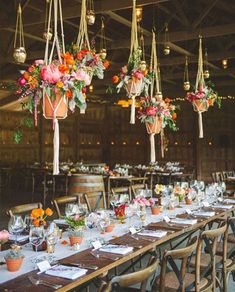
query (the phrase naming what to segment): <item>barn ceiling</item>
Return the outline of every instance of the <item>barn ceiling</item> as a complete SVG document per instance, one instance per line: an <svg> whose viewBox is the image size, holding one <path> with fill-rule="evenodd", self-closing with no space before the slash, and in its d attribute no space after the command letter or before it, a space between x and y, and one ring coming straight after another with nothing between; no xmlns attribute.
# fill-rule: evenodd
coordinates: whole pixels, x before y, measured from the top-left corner
<svg viewBox="0 0 235 292"><path fill-rule="evenodd" d="M161 68L161 76L164 94L172 97L181 96L185 94L182 88L185 57L187 55L189 59L189 76L192 84L194 83L197 69L198 39L200 33L203 37L203 46L208 50L208 67L210 71L211 79L216 86L217 91L222 95L235 95L235 2L230 0L157 0L153 1L147 0L137 0L137 5L143 6L143 19L141 23L144 31L146 59L148 60L150 54L151 38L151 32L154 27L157 35L158 52ZM0 82L16 80L20 69L27 67L34 59L43 58L44 53L45 41L42 37L44 30L46 0L22 0L25 42L27 51L26 65L15 64L12 57L16 16L16 11L19 1L9 0L0 2ZM107 85L111 83L111 76L116 73L127 60L129 55L132 0L120 0L116 1L104 0L94 0L96 19L95 25L89 27L89 34L98 50L100 38L100 21L103 16L105 20L105 30L108 53L108 58L111 62L111 66L104 79L94 81L94 92L89 96L94 100L111 99L106 92ZM78 30L81 0L62 0L65 36L66 45L76 40ZM0 89L0 109L12 109L16 110L20 108L13 93L7 90ZM164 31L165 23L168 23L171 52L169 56L163 55ZM222 59L228 59L228 69L223 69L221 63Z"/></svg>

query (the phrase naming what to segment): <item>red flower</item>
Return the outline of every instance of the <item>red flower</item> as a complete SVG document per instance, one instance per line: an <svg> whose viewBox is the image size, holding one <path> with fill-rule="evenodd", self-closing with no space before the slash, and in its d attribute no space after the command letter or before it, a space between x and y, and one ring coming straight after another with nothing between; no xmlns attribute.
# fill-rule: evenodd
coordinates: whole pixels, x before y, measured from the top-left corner
<svg viewBox="0 0 235 292"><path fill-rule="evenodd" d="M152 107L147 107L146 110L146 114L149 116L155 116L157 112L157 109L156 108L151 106Z"/></svg>

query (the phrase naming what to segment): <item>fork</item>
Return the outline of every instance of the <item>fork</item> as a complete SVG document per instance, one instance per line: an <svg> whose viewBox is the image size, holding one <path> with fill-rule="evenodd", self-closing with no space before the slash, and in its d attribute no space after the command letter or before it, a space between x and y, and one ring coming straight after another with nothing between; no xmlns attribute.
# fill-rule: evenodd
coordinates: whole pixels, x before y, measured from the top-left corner
<svg viewBox="0 0 235 292"><path fill-rule="evenodd" d="M52 288L57 289L58 289L62 287L62 285L60 285L52 283L47 282L47 281L36 279L34 277L30 276L28 278L32 284L37 285L35 286L42 285Z"/></svg>

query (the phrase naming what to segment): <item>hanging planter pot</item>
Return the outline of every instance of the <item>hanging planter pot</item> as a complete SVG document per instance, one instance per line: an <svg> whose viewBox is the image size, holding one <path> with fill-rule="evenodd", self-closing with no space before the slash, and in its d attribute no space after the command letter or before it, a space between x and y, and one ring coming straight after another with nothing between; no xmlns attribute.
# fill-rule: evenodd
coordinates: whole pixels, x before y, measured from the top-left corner
<svg viewBox="0 0 235 292"><path fill-rule="evenodd" d="M16 63L22 63L22 65L25 61L27 56L26 51L24 47L18 47L16 48L15 48L13 53L13 57Z"/></svg>
<svg viewBox="0 0 235 292"><path fill-rule="evenodd" d="M58 91L55 95L55 99L54 100L50 97L47 94L45 90L43 93L43 116L47 119L64 119L67 117L68 107L68 101L66 97L64 96L59 92Z"/></svg>
<svg viewBox="0 0 235 292"><path fill-rule="evenodd" d="M208 101L204 99L197 99L192 102L193 106L195 112L200 112L202 113L207 111L208 109Z"/></svg>
<svg viewBox="0 0 235 292"><path fill-rule="evenodd" d="M162 118L160 117L155 117L154 122L155 123L151 123L147 122L145 123L148 135L149 134L159 134L161 132L162 124Z"/></svg>
<svg viewBox="0 0 235 292"><path fill-rule="evenodd" d="M136 96L140 95L142 90L142 78L141 80L135 79L133 78L134 79L130 78L132 79L129 79L125 86L127 92L129 96L134 96L132 95Z"/></svg>

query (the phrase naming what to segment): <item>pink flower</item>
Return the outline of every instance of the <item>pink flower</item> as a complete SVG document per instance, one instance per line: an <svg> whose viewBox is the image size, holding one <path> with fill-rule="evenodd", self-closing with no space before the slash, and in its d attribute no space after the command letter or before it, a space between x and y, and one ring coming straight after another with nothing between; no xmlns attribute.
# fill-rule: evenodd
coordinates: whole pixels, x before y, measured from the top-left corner
<svg viewBox="0 0 235 292"><path fill-rule="evenodd" d="M155 198L151 198L150 197L149 202L151 206L155 205L157 201L156 200Z"/></svg>
<svg viewBox="0 0 235 292"><path fill-rule="evenodd" d="M75 80L76 79L80 81L84 81L85 82L85 86L89 86L91 82L91 78L90 77L86 72L82 70L78 70L75 74L74 78L75 76Z"/></svg>
<svg viewBox="0 0 235 292"><path fill-rule="evenodd" d="M149 116L155 116L157 112L157 109L156 108L151 106L151 107L146 108L146 114Z"/></svg>
<svg viewBox="0 0 235 292"><path fill-rule="evenodd" d="M62 77L62 73L61 73L56 65L52 64L45 66L42 67L41 72L41 77L43 80L53 84L58 82L61 78Z"/></svg>
<svg viewBox="0 0 235 292"><path fill-rule="evenodd" d="M34 63L36 66L40 65L44 65L44 61L41 59L37 60L35 60Z"/></svg>
<svg viewBox="0 0 235 292"><path fill-rule="evenodd" d="M141 72L140 71L136 71L133 75L134 77L140 80L144 77L144 74Z"/></svg>
<svg viewBox="0 0 235 292"><path fill-rule="evenodd" d="M4 242L8 241L9 237L9 232L7 230L3 230L1 231L0 232L0 243L3 242Z"/></svg>
<svg viewBox="0 0 235 292"><path fill-rule="evenodd" d="M203 99L205 96L205 92L203 91L198 91L197 94L196 94L198 99Z"/></svg>
<svg viewBox="0 0 235 292"><path fill-rule="evenodd" d="M74 215L73 218L76 222L77 221L80 219L80 216L78 215Z"/></svg>

